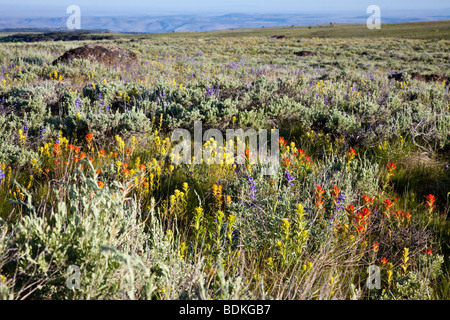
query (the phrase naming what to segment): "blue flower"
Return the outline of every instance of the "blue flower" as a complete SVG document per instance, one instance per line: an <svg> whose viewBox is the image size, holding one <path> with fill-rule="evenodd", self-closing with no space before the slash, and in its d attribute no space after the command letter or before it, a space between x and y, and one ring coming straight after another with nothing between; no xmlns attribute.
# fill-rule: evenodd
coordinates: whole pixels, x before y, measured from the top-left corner
<svg viewBox="0 0 450 320"><path fill-rule="evenodd" d="M75 101L76 108L81 111L83 110L83 105L84 105L80 98L77 98Z"/></svg>
<svg viewBox="0 0 450 320"><path fill-rule="evenodd" d="M41 141L44 137L45 133L45 128L44 126L40 126L40 135Z"/></svg>
<svg viewBox="0 0 450 320"><path fill-rule="evenodd" d="M344 194L340 194L337 200L337 205L335 209L337 211L342 210L343 208L343 203L345 199L345 195Z"/></svg>
<svg viewBox="0 0 450 320"><path fill-rule="evenodd" d="M206 96L210 96L214 95L218 98L219 97L219 93L218 88L219 90L219 85L216 90L212 84L211 87L206 86Z"/></svg>
<svg viewBox="0 0 450 320"><path fill-rule="evenodd" d="M331 229L333 224L334 224L336 216L339 211L344 209L344 208L343 204L345 199L345 195L344 194L340 194L337 200L337 201L336 205L335 210L331 215L329 219L329 220L331 223L332 224L328 227Z"/></svg>
<svg viewBox="0 0 450 320"><path fill-rule="evenodd" d="M105 106L105 102L103 98L102 100L102 95L103 94L99 93L98 98L100 105L101 108L103 109Z"/></svg>
<svg viewBox="0 0 450 320"><path fill-rule="evenodd" d="M285 175L286 178L289 186L294 186L294 183L292 182L294 179L294 178L288 170L286 170Z"/></svg>
<svg viewBox="0 0 450 320"><path fill-rule="evenodd" d="M0 166L0 184L2 180L6 178L4 177L6 177L4 172L2 168Z"/></svg>
<svg viewBox="0 0 450 320"><path fill-rule="evenodd" d="M250 192L250 197L254 199L256 198L257 188L255 183L252 177L248 176L247 175L247 180L250 187L251 193Z"/></svg>
<svg viewBox="0 0 450 320"><path fill-rule="evenodd" d="M27 120L27 116L25 116L24 123L24 134L28 134L27 133L29 130L29 124Z"/></svg>

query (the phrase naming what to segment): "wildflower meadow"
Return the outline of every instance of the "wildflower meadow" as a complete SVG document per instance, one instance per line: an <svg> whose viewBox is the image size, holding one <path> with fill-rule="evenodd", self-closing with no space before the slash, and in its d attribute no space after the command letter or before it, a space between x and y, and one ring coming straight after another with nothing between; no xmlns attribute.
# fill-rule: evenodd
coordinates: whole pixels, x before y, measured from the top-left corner
<svg viewBox="0 0 450 320"><path fill-rule="evenodd" d="M449 262L450 133L449 80L426 81L410 77L411 73L450 75L449 40L436 39L287 37L279 39L256 32L237 36L209 33L116 36L103 42L116 44L137 54L136 63L108 66L82 59L51 64L66 51L93 41L73 41L1 43L0 56L0 299L69 299L234 300L375 299L385 300L450 299ZM244 132L266 130L268 152L277 150L275 171L268 173L261 153L246 138L227 140L225 132L232 129ZM172 139L176 129L192 134L188 145L195 151L186 156L177 151L182 141ZM194 121L201 122L200 143L194 144ZM297 55L302 49L316 53L310 56Z"/></svg>

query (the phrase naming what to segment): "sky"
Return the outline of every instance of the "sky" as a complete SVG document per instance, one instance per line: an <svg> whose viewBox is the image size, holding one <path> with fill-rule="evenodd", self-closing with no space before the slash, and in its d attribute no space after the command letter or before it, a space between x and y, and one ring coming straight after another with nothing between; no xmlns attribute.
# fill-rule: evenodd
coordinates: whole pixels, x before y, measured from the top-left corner
<svg viewBox="0 0 450 320"><path fill-rule="evenodd" d="M450 9L450 2L446 0L397 0L310 0L306 1L300 0L162 0L119 0L35 0L0 0L0 17L63 17L67 16L66 10L69 5L78 5L81 10L81 14L85 16L117 16L126 15L141 16L181 14L216 14L239 13L296 13L300 14L311 13L325 13L332 12L345 14L359 12L366 15L366 8L370 5L377 5L386 13L394 11L398 13L407 12L414 10L433 10Z"/></svg>

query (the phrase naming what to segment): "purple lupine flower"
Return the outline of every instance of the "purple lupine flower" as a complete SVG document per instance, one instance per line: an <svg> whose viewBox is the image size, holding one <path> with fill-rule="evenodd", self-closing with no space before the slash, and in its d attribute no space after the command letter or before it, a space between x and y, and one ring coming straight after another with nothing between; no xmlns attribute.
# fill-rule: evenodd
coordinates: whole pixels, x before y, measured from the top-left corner
<svg viewBox="0 0 450 320"><path fill-rule="evenodd" d="M286 169L285 176L286 178L289 186L294 186L294 183L292 182L294 179L294 178L288 169L287 171Z"/></svg>
<svg viewBox="0 0 450 320"><path fill-rule="evenodd" d="M6 177L4 172L2 168L0 166L0 184L4 178L5 180L5 176Z"/></svg>
<svg viewBox="0 0 450 320"><path fill-rule="evenodd" d="M206 96L210 96L215 95L218 99L219 95L219 90L218 92L219 87L218 85L216 90L212 84L211 87L206 86Z"/></svg>
<svg viewBox="0 0 450 320"><path fill-rule="evenodd" d="M345 195L344 194L340 194L337 200L336 206L335 209L331 215L329 219L329 220L331 224L329 227L331 229L335 221L336 215L339 211L344 209L344 208L343 204L345 199Z"/></svg>
<svg viewBox="0 0 450 320"><path fill-rule="evenodd" d="M45 128L44 126L40 126L40 139L42 140L44 138L45 132Z"/></svg>
<svg viewBox="0 0 450 320"><path fill-rule="evenodd" d="M81 111L83 108L83 104L80 98L78 98L75 100L76 108Z"/></svg>
<svg viewBox="0 0 450 320"><path fill-rule="evenodd" d="M27 116L25 116L24 123L24 129L23 127L24 134L27 134L29 130L29 124L27 120Z"/></svg>
<svg viewBox="0 0 450 320"><path fill-rule="evenodd" d="M248 176L247 175L247 180L250 187L251 193L250 192L250 197L254 199L256 198L257 188L255 183L252 177Z"/></svg>
<svg viewBox="0 0 450 320"><path fill-rule="evenodd" d="M237 238L238 240L239 232L236 228L235 230L233 230L232 235L232 239L234 242Z"/></svg>
<svg viewBox="0 0 450 320"><path fill-rule="evenodd" d="M345 195L344 194L340 194L337 200L337 205L335 209L337 211L342 210L343 208L343 203L345 199Z"/></svg>
<svg viewBox="0 0 450 320"><path fill-rule="evenodd" d="M227 68L237 70L238 68L238 66L236 62L232 62L228 64L224 67Z"/></svg>
<svg viewBox="0 0 450 320"><path fill-rule="evenodd" d="M100 92L98 98L100 102L100 106L102 110L105 106L105 102L103 98L102 100L102 95Z"/></svg>

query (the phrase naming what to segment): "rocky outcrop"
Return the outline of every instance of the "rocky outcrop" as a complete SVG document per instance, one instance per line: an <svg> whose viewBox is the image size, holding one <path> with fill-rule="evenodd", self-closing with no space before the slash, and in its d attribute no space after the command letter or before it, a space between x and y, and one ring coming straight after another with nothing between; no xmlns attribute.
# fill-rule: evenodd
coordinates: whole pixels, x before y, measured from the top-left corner
<svg viewBox="0 0 450 320"><path fill-rule="evenodd" d="M85 59L90 61L99 63L110 66L125 65L131 64L136 61L137 57L135 53L111 43L90 43L90 44L67 51L61 56L52 63L54 64L61 63L65 63L69 62L74 59Z"/></svg>

